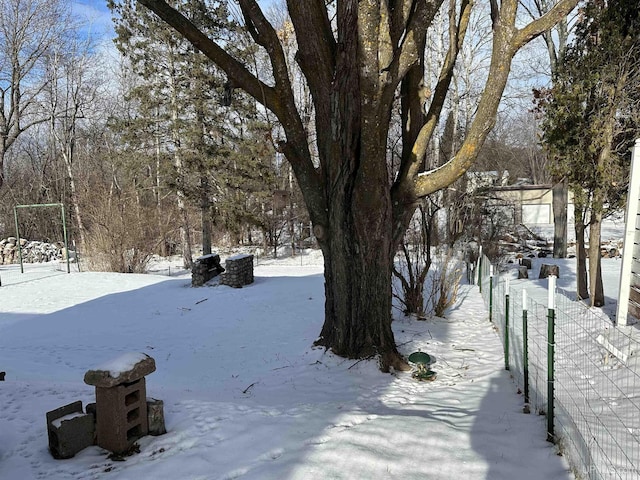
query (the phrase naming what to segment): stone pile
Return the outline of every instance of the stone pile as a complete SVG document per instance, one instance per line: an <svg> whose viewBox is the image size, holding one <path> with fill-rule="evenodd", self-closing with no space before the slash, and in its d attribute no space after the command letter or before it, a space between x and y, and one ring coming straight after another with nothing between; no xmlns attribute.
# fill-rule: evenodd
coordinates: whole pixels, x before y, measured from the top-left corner
<svg viewBox="0 0 640 480"><path fill-rule="evenodd" d="M30 241L20 238L20 247L22 251L23 262L30 263L38 263L64 259L64 245L61 241L54 244L37 241ZM17 241L16 237L10 237L0 240L0 264L5 264L19 263L19 254Z"/></svg>

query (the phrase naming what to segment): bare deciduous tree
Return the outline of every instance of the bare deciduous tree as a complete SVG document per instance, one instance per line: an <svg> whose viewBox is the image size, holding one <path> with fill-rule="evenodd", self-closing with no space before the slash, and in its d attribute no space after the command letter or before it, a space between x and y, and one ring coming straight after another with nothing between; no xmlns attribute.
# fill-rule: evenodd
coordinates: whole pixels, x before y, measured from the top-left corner
<svg viewBox="0 0 640 480"><path fill-rule="evenodd" d="M54 47L63 42L71 26L68 3L64 0L1 0L0 5L0 188L4 182L5 160L7 152L21 134L34 125L48 121L48 116L39 107L42 92L49 80L44 71L44 63Z"/></svg>
<svg viewBox="0 0 640 480"><path fill-rule="evenodd" d="M421 172L423 161L447 98L458 53L463 45L473 4L470 0L401 0L384 2L364 0L309 1L287 0L288 12L297 38L297 61L313 99L317 145L319 161L314 161L302 117L297 107L285 55L276 30L267 19L256 0L239 0L245 26L255 42L266 50L271 64L271 81L261 81L245 65L201 32L195 24L164 0L139 0L193 43L225 71L236 87L243 89L276 115L286 135L278 145L292 166L305 199L324 258L325 284L325 320L318 343L343 356L357 358L380 355L382 368L407 368L397 350L391 328L391 274L394 255L420 199L456 181L473 164L480 148L492 127L514 56L519 49L564 18L579 0L561 0L547 14L521 27L516 26L519 0L491 1L493 30L491 62L484 88L463 144L449 161L435 170ZM424 85L424 57L427 32L441 7L447 9L448 27L447 50L434 85ZM402 148L398 170L392 173L387 165L387 144L392 110L397 92L401 94Z"/></svg>
<svg viewBox="0 0 640 480"><path fill-rule="evenodd" d="M66 172L69 190L69 197L82 250L86 247L86 231L82 216L76 173L75 174L76 149L81 129L81 123L91 116L103 81L101 80L103 73L96 68L97 58L90 54L90 41L70 43L64 50L55 49L48 54L45 67L48 78L43 93L43 106L49 117L49 132L57 154L62 159Z"/></svg>

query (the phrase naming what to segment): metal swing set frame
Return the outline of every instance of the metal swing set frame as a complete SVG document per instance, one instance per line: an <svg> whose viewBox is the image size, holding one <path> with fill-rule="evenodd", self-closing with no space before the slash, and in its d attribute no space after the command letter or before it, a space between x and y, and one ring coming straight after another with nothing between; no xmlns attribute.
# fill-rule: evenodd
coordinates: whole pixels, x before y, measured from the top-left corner
<svg viewBox="0 0 640 480"><path fill-rule="evenodd" d="M22 251L20 239L18 216L18 209L35 208L58 207L60 208L63 231L64 243L67 268L67 273L70 273L70 264L67 232L65 211L63 203L48 203L45 204L16 205L14 208L14 215L16 231L17 244L20 263L21 273L24 273Z"/></svg>

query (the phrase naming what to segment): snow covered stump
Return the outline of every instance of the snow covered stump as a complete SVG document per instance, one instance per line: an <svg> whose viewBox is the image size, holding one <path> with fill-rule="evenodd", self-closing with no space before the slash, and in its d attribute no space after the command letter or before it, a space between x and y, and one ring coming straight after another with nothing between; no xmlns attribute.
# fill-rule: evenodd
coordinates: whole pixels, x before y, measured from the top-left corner
<svg viewBox="0 0 640 480"><path fill-rule="evenodd" d="M97 445L114 453L118 454L126 452L136 440L149 433L145 376L155 371L155 362L153 358L143 353L127 353L93 370L87 371L84 377L85 383L96 387L96 425Z"/></svg>
<svg viewBox="0 0 640 480"><path fill-rule="evenodd" d="M539 275L539 279L547 278L550 276L555 276L556 278L560 278L560 270L558 265L552 264L542 264Z"/></svg>
<svg viewBox="0 0 640 480"><path fill-rule="evenodd" d="M528 274L528 270L526 266L524 265L522 265L518 267L518 279L527 279L529 278Z"/></svg>

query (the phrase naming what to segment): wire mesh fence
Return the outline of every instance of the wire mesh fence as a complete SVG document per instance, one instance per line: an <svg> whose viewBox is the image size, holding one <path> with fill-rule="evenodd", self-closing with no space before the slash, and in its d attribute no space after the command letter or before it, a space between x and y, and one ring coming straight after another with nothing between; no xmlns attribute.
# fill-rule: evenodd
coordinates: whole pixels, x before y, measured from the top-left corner
<svg viewBox="0 0 640 480"><path fill-rule="evenodd" d="M548 438L558 444L572 467L577 479L605 479L640 480L640 357L640 331L632 326L627 327L617 326L602 312L573 299L575 295L558 289L544 304L538 291L534 299L517 287L509 286L508 275L491 275L490 262L487 257L482 257L479 280L482 294L490 311L491 318L505 346L505 365L524 394L527 412L548 415Z"/></svg>

